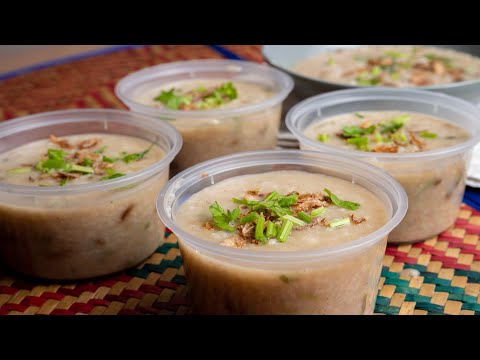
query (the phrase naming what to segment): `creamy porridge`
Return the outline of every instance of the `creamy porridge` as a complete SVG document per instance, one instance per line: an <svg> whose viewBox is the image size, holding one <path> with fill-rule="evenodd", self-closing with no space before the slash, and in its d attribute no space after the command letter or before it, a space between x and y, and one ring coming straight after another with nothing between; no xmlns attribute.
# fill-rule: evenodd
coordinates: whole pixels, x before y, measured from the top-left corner
<svg viewBox="0 0 480 360"><path fill-rule="evenodd" d="M367 46L349 49L339 49L335 51L324 52L301 61L292 67L294 71L307 76L334 83L359 86L419 87L446 84L470 80L480 79L480 58L464 53L452 50L433 47L406 45L384 45L382 46Z"/></svg>

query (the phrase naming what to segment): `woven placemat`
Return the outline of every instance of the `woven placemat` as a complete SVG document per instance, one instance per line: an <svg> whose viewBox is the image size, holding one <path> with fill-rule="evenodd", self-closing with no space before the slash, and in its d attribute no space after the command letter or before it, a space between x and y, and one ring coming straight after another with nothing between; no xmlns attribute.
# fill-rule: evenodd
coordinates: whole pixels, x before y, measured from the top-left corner
<svg viewBox="0 0 480 360"><path fill-rule="evenodd" d="M27 278L0 267L0 314L185 314L189 313L186 283L176 237L167 234L165 241L149 259L137 267L116 275L84 282L66 283L54 283ZM456 223L452 228L436 237L415 245L389 246L386 252L375 312L381 314L480 314L480 213L463 204ZM259 45L228 45L219 47L199 45L156 45L125 50L71 62L28 73L0 82L0 121L33 113L60 109L92 107L125 108L113 94L114 83L128 73L151 65L178 60L206 58L221 58L230 52L242 58L258 62L262 61Z"/></svg>

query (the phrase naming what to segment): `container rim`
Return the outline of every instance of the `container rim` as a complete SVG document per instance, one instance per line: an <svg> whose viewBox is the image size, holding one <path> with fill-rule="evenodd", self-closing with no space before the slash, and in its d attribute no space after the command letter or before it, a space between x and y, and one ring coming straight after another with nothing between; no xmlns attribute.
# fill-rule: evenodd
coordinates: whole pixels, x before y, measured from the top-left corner
<svg viewBox="0 0 480 360"><path fill-rule="evenodd" d="M217 117L236 116L241 114L259 111L269 107L273 107L284 100L292 90L294 86L294 82L291 76L286 73L266 64L259 64L248 61L240 60L218 60L206 59L204 60L189 60L157 65L134 72L121 79L117 84L115 88L115 93L118 98L130 108L142 113L154 116L177 118L194 118ZM255 73L262 72L271 76L278 85L279 91L273 96L263 101L256 103L228 109L200 110L192 110L186 111L155 108L147 105L136 102L127 95L128 91L141 85L153 78L159 78L183 73L188 74L193 78L206 71L212 71L236 73Z"/></svg>
<svg viewBox="0 0 480 360"><path fill-rule="evenodd" d="M234 260L241 260L249 262L274 263L296 262L300 260L308 261L322 259L334 256L341 256L345 254L373 244L379 241L389 234L400 222L405 216L408 206L408 198L404 189L395 179L386 172L367 163L346 157L313 151L293 150L268 150L247 152L221 157L198 164L178 174L169 181L161 191L157 199L157 211L162 222L182 240L191 246L203 250L207 253ZM282 164L315 166L339 170L354 172L357 177L367 179L381 190L389 200L392 210L391 217L385 225L373 232L358 239L340 245L322 249L283 252L273 251L238 250L218 245L199 238L183 230L172 218L171 208L176 198L174 193L183 186L191 186L202 180L202 174L215 175L233 169L242 169L260 165L280 165ZM327 167L322 161L328 163Z"/></svg>
<svg viewBox="0 0 480 360"><path fill-rule="evenodd" d="M97 121L123 123L157 134L169 143L170 148L161 160L139 171L114 179L104 181L65 187L57 186L45 187L17 185L0 182L0 192L5 192L25 195L48 196L55 196L77 194L95 191L104 191L126 186L144 179L168 167L182 147L182 138L176 129L166 122L159 122L144 115L123 110L107 109L75 109L71 110L50 111L22 117L0 124L0 140L4 137L19 133L33 130L37 128L59 124L78 123L95 121L95 116L108 115L119 116L112 119L99 119Z"/></svg>
<svg viewBox="0 0 480 360"><path fill-rule="evenodd" d="M475 146L480 140L480 108L462 99L440 93L429 92L424 90L408 89L371 88L365 89L353 89L341 90L315 96L302 101L297 104L289 110L286 116L286 126L300 142L319 150L341 154L347 156L352 156L364 158L370 156L386 161L433 160L461 153ZM316 141L306 136L298 127L298 123L304 116L317 110L322 107L361 101L377 100L384 101L407 100L421 104L428 104L432 106L441 106L472 120L472 123L476 123L476 134L471 129L465 129L473 136L463 143L438 149L412 153L393 154L364 152L336 147ZM326 119L315 121L317 123ZM391 109L401 111L401 109Z"/></svg>

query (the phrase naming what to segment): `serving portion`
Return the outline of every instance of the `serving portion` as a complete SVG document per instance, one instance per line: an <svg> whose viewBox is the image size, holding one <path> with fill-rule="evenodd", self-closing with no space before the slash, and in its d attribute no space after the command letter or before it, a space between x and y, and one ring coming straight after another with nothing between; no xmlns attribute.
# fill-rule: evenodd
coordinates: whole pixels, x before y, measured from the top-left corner
<svg viewBox="0 0 480 360"><path fill-rule="evenodd" d="M411 90L350 90L313 98L302 103L292 110L287 121L290 130L299 138L302 149L312 149L344 154L367 161L389 172L400 182L407 192L409 199L409 210L404 220L392 233L388 240L392 242L410 242L424 240L446 230L455 221L465 188L466 169L470 158L471 149L478 140L478 110L469 104L460 100L440 95Z"/></svg>
<svg viewBox="0 0 480 360"><path fill-rule="evenodd" d="M77 279L109 274L135 265L150 255L160 244L163 238L164 226L155 214L154 198L168 179L168 166L182 144L179 134L167 124L157 125L155 121L139 115L116 110L75 110L39 114L11 121L0 126L1 147L0 152L0 230L3 239L0 256L6 264L19 271L30 275L58 279Z"/></svg>
<svg viewBox="0 0 480 360"><path fill-rule="evenodd" d="M405 194L398 184L386 174L365 164L357 164L345 158L298 151L278 151L245 153L213 160L197 166L178 175L161 191L157 206L161 219L177 234L192 298L193 312L210 314L371 314L373 310L379 276L388 233L404 215L406 207Z"/></svg>
<svg viewBox="0 0 480 360"><path fill-rule="evenodd" d="M381 46L364 46L326 51L300 61L292 66L292 70L300 74L328 82L348 85L365 86L417 87L439 85L480 79L480 58L458 51L428 46L406 45L383 45Z"/></svg>
<svg viewBox="0 0 480 360"><path fill-rule="evenodd" d="M305 136L328 145L354 150L382 153L413 153L445 148L463 143L471 138L471 134L460 126L431 115L413 112L391 111L361 111L363 112L348 113L326 118L322 121L314 123L305 129Z"/></svg>
<svg viewBox="0 0 480 360"><path fill-rule="evenodd" d="M96 134L73 135L59 138L51 134L48 139L38 140L15 148L0 155L0 182L17 185L40 186L62 186L86 184L118 178L141 170L158 162L165 156L165 152L155 144L139 138L124 135Z"/></svg>
<svg viewBox="0 0 480 360"><path fill-rule="evenodd" d="M287 75L266 66L246 62L222 60L201 60L180 62L152 67L132 74L121 80L116 88L117 95L131 110L149 115L164 120L169 120L180 132L184 141L184 146L172 165L172 172L176 173L200 162L219 156L250 150L273 149L276 145L278 130L280 122L282 102L293 87L293 82Z"/></svg>

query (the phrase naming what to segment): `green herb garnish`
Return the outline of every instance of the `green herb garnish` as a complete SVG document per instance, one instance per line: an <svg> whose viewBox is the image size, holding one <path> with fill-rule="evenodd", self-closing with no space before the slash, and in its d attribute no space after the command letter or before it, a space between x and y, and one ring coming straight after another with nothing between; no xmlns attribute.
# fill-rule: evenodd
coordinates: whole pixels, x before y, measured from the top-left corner
<svg viewBox="0 0 480 360"><path fill-rule="evenodd" d="M91 167L93 164L93 160L86 158L85 158L82 163L82 165Z"/></svg>
<svg viewBox="0 0 480 360"><path fill-rule="evenodd" d="M298 218L305 222L306 223L311 223L312 221L311 217L303 212L298 212L297 214Z"/></svg>
<svg viewBox="0 0 480 360"><path fill-rule="evenodd" d="M276 224L271 221L270 220L267 224L265 237L268 239L276 238L278 230Z"/></svg>
<svg viewBox="0 0 480 360"><path fill-rule="evenodd" d="M347 139L347 143L350 144L356 145L357 149L364 151L369 151L369 139L366 137L353 137Z"/></svg>
<svg viewBox="0 0 480 360"><path fill-rule="evenodd" d="M381 67L377 65L372 68L371 73L373 76L377 76L381 74L382 73L382 69Z"/></svg>
<svg viewBox="0 0 480 360"><path fill-rule="evenodd" d="M281 218L288 221L290 221L294 224L298 226L304 226L305 224L305 222L291 215L285 215Z"/></svg>
<svg viewBox="0 0 480 360"><path fill-rule="evenodd" d="M234 86L232 82L228 82L223 84L222 84L211 92L211 93L203 97L203 102L205 106L210 108L217 107L221 105L237 98L238 94L237 90Z"/></svg>
<svg viewBox="0 0 480 360"><path fill-rule="evenodd" d="M396 133L392 135L392 140L397 142L398 143L407 143L408 141L408 139L406 135L402 132L398 133Z"/></svg>
<svg viewBox="0 0 480 360"><path fill-rule="evenodd" d="M385 55L392 58L392 59L396 59L403 58L407 56L407 54L393 50L389 50L385 52Z"/></svg>
<svg viewBox="0 0 480 360"><path fill-rule="evenodd" d="M103 146L103 147L95 151L94 152L94 153L99 154L101 154L106 150L107 146Z"/></svg>
<svg viewBox="0 0 480 360"><path fill-rule="evenodd" d="M10 174L20 174L29 173L33 170L32 169L31 167L25 167L21 168L18 168L7 170L7 173Z"/></svg>
<svg viewBox="0 0 480 360"><path fill-rule="evenodd" d="M259 216L256 212L252 212L250 213L242 218L241 217L240 224L247 224L245 223L256 221Z"/></svg>
<svg viewBox="0 0 480 360"><path fill-rule="evenodd" d="M391 73L390 76L392 80L399 80L401 76L400 73Z"/></svg>
<svg viewBox="0 0 480 360"><path fill-rule="evenodd" d="M38 162L35 166L37 170L48 173L54 170L61 172L73 172L90 173L88 174L94 173L93 167L87 166L83 166L74 164L70 162L66 162L64 159L65 155L66 155L64 151L59 149L48 149L47 153L48 155L48 159L43 161Z"/></svg>
<svg viewBox="0 0 480 360"><path fill-rule="evenodd" d="M92 174L94 173L94 169L91 167L87 166L83 166L72 164L70 164L69 169L69 171L74 172L79 172L88 174Z"/></svg>
<svg viewBox="0 0 480 360"><path fill-rule="evenodd" d="M437 134L435 133L430 132L426 131L422 131L420 134L421 137L426 138L433 139L437 138Z"/></svg>
<svg viewBox="0 0 480 360"><path fill-rule="evenodd" d="M257 221L255 231L255 239L260 241L261 242L265 242L267 239L264 233L265 218L263 216L259 215L257 219Z"/></svg>
<svg viewBox="0 0 480 360"><path fill-rule="evenodd" d="M328 57L327 64L328 65L334 65L335 63L334 59L331 57L329 59Z"/></svg>
<svg viewBox="0 0 480 360"><path fill-rule="evenodd" d="M47 154L48 154L48 158L52 160L63 160L65 156L65 154L63 150L59 149L48 149Z"/></svg>
<svg viewBox="0 0 480 360"><path fill-rule="evenodd" d="M359 208L361 204L344 200L343 200L339 198L328 189L326 187L324 190L328 195L331 201L337 206L351 210L355 210Z"/></svg>
<svg viewBox="0 0 480 360"><path fill-rule="evenodd" d="M325 208L318 208L313 210L312 210L309 215L312 217L316 217L322 214L328 210Z"/></svg>
<svg viewBox="0 0 480 360"><path fill-rule="evenodd" d="M103 177L100 179L102 181L109 180L117 178L124 176L125 176L125 174L119 173L113 173L113 174Z"/></svg>
<svg viewBox="0 0 480 360"><path fill-rule="evenodd" d="M66 177L64 178L62 178L60 182L60 186L65 186L68 180L68 178Z"/></svg>
<svg viewBox="0 0 480 360"><path fill-rule="evenodd" d="M297 201L298 195L293 195L286 197L282 196L275 192L272 192L265 200L257 201L251 201L243 199L239 199L233 198L232 201L237 204L245 205L251 207L252 210L258 212L262 212L268 209L276 216L280 217L284 215L292 214L292 212L288 207L292 205Z"/></svg>
<svg viewBox="0 0 480 360"><path fill-rule="evenodd" d="M393 119L386 123L382 123L378 125L381 127L380 133L381 131L381 134L393 133L397 131L404 126L405 123L410 120L410 116L406 115L402 115Z"/></svg>
<svg viewBox="0 0 480 360"><path fill-rule="evenodd" d="M380 82L380 78L366 79L358 77L356 79L357 84L363 86L374 86L379 84Z"/></svg>
<svg viewBox="0 0 480 360"><path fill-rule="evenodd" d="M350 218L346 217L348 218L338 219L333 221L329 223L329 226L333 228L335 228L339 227L344 226L350 223Z"/></svg>
<svg viewBox="0 0 480 360"><path fill-rule="evenodd" d="M113 158L108 157L104 155L103 154L102 161L104 161L102 162L113 163L119 159L117 158L113 159Z"/></svg>
<svg viewBox="0 0 480 360"><path fill-rule="evenodd" d="M342 131L342 135L347 138L355 137L359 137L365 135L371 134L375 131L376 127L375 125L371 125L370 127L364 128L358 126L352 125L354 126L347 126L343 127Z"/></svg>
<svg viewBox="0 0 480 360"><path fill-rule="evenodd" d="M235 232L235 228L230 225L230 222L235 221L238 217L240 213L239 208L236 208L232 211L229 210L225 211L218 202L216 202L209 206L209 210L213 217L213 221L214 225L221 229L231 232Z"/></svg>
<svg viewBox="0 0 480 360"><path fill-rule="evenodd" d="M178 110L179 109L181 105L189 105L191 101L191 97L189 96L185 96L177 95L173 92L175 91L173 88L168 91L162 91L160 95L154 98L154 101L158 101L164 104L166 108L174 110Z"/></svg>
<svg viewBox="0 0 480 360"><path fill-rule="evenodd" d="M143 152L139 153L130 154L123 157L122 160L126 163L128 163L132 161L138 161L144 158L145 155L151 150L154 145L155 144L151 144L151 146Z"/></svg>
<svg viewBox="0 0 480 360"><path fill-rule="evenodd" d="M327 134L319 134L317 138L320 142L327 142L329 140L330 136Z"/></svg>
<svg viewBox="0 0 480 360"><path fill-rule="evenodd" d="M365 116L357 112L353 114L355 115L355 116L359 118L362 118L363 119L364 117Z"/></svg>
<svg viewBox="0 0 480 360"><path fill-rule="evenodd" d="M430 61L439 61L443 63L447 68L451 68L452 66L452 59L445 57L439 56L435 54L425 54L424 57Z"/></svg>
<svg viewBox="0 0 480 360"><path fill-rule="evenodd" d="M280 242L285 242L288 237L290 234L293 228L294 223L292 221L288 220L287 220L283 222L281 227L279 231L279 235L277 236L277 240Z"/></svg>

